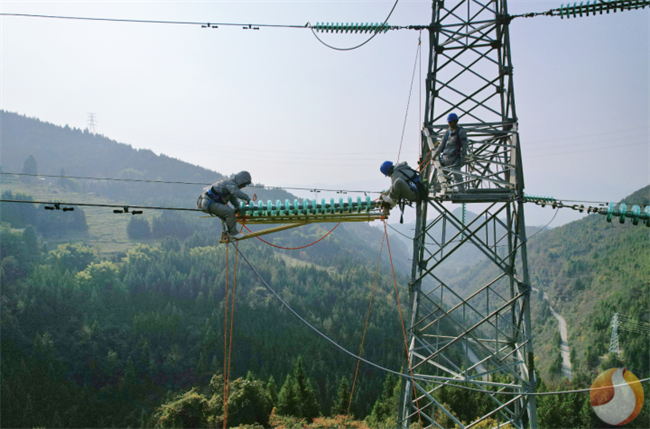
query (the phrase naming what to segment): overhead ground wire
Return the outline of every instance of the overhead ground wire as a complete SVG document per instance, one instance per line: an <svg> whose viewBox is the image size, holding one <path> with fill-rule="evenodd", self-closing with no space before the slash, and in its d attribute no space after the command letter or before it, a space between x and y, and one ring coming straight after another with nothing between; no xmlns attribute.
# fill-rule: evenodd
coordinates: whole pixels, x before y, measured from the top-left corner
<svg viewBox="0 0 650 429"><path fill-rule="evenodd" d="M2 12L0 16L24 17L31 18L41 18L84 21L96 21L107 22L128 23L151 24L180 25L195 25L206 26L210 28L217 28L213 26L237 26L249 28L254 27L291 28L300 29L308 28L308 24L302 25L270 24L233 23L231 22L192 21L158 20L136 19L114 18L77 17L71 16L62 16L34 14L10 13Z"/></svg>
<svg viewBox="0 0 650 429"><path fill-rule="evenodd" d="M177 181L152 180L144 179L113 178L107 177L77 176L36 174L22 173L0 172L0 175L10 175L32 177L41 177L58 178L84 180L111 181L126 182L168 184L194 185L209 186L210 183L199 182ZM379 191L358 190L336 189L315 188L301 187L266 186L264 185L247 185L248 188L275 190L300 190L324 192L374 193L382 193Z"/></svg>

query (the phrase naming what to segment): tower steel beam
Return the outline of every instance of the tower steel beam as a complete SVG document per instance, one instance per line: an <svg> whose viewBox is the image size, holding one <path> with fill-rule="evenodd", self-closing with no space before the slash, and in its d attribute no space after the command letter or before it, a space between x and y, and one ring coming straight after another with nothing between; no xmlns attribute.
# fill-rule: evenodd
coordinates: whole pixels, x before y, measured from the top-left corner
<svg viewBox="0 0 650 429"><path fill-rule="evenodd" d="M422 139L421 175L430 181L431 189L428 199L417 204L413 262L410 285L409 368L416 374L434 375L429 381L412 380L405 383L400 412L401 425L404 429L417 422L426 428L441 428L445 422L452 422L462 428L470 428L490 417L496 427L508 424L515 428L537 428L535 396L525 395L534 391L533 347L530 314L531 289L528 270L524 213L524 187L514 92L508 26L510 21L506 0L459 0L454 2L434 0L429 35L429 59L426 83L426 100ZM468 135L468 154L460 172L441 166L436 151L448 128L446 117L454 111ZM475 389L475 395L484 396L482 413L461 418L444 402L442 392L455 384ZM478 249L483 259L482 267L468 284L461 284L449 268L451 262L471 249ZM465 203L478 217L467 221L453 212L453 203ZM458 186L459 176L464 186Z"/></svg>

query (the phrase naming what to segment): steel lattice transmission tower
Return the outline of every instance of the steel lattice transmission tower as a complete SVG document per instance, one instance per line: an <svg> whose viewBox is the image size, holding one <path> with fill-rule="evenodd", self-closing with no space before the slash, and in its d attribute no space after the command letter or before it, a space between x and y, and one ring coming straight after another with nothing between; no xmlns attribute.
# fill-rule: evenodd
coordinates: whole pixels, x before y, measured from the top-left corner
<svg viewBox="0 0 650 429"><path fill-rule="evenodd" d="M535 397L523 395L534 390L533 348L530 315L531 288L527 263L523 192L524 188L514 91L508 27L510 21L506 0L462 0L455 2L434 0L432 23L429 28L430 52L426 89L427 93L422 138L422 175L434 182L428 200L418 203L412 274L410 285L409 368L417 378L406 383L400 412L402 428L420 420L423 427L441 427L440 420L452 421L461 428L468 428L489 418L496 422L494 426L510 423L514 428L524 428L526 419L531 428L537 428ZM457 113L469 139L468 158L461 170L464 187L462 191L450 179L449 170L441 167L439 159L432 156L447 130L447 115L452 112ZM475 394L484 396L488 411L463 422L438 399L445 389L445 384L459 384L478 390ZM479 250L489 265L477 272L470 284L459 284L450 273L447 263L470 248ZM450 203L464 204L478 216L466 221L454 213Z"/></svg>
<svg viewBox="0 0 650 429"><path fill-rule="evenodd" d="M618 336L619 321L618 317L618 313L615 313L611 321L612 334L611 335L609 349L609 353L615 353L620 356L621 351L620 350Z"/></svg>
<svg viewBox="0 0 650 429"><path fill-rule="evenodd" d="M87 124L87 129L89 133L95 134L96 132L96 117L94 113L88 113Z"/></svg>

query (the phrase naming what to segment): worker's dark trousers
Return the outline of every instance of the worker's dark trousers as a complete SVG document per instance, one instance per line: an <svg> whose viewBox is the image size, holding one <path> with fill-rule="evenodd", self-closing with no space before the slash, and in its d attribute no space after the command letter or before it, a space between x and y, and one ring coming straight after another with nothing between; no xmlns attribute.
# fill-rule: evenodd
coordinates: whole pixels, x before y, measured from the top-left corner
<svg viewBox="0 0 650 429"><path fill-rule="evenodd" d="M403 197L410 201L416 201L418 194L411 188L407 182L400 178L397 178L393 183L390 189L389 197L395 202L400 201Z"/></svg>
<svg viewBox="0 0 650 429"><path fill-rule="evenodd" d="M234 235L238 233L236 226L236 218L234 209L227 205L222 204L214 202L211 202L208 207L208 211L213 214L224 220L227 226L230 235Z"/></svg>
<svg viewBox="0 0 650 429"><path fill-rule="evenodd" d="M458 173L454 172L450 174L448 174L448 177L453 175L454 181L453 179L454 183L458 183L457 188L458 192L465 192L465 187L463 183L464 179L463 175L461 173L460 175L461 165L462 164L458 163L453 165L447 166L445 167L453 170L458 171Z"/></svg>

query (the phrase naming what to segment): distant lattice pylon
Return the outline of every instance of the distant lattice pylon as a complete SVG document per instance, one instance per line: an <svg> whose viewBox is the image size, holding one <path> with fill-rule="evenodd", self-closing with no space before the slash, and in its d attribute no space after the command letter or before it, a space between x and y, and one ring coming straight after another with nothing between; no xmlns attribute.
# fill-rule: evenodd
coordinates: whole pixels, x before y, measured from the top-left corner
<svg viewBox="0 0 650 429"><path fill-rule="evenodd" d="M88 132L92 133L96 133L96 118L94 113L89 112L88 115L87 124L87 128Z"/></svg>
<svg viewBox="0 0 650 429"><path fill-rule="evenodd" d="M619 321L618 317L618 313L615 313L613 317L610 325L612 328L612 332L610 340L609 353L615 353L620 355L620 350L618 336Z"/></svg>

